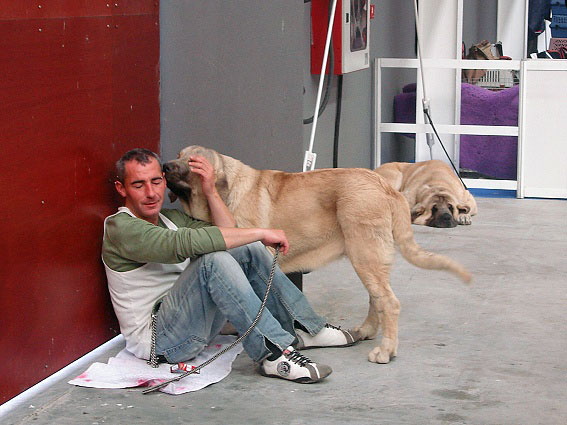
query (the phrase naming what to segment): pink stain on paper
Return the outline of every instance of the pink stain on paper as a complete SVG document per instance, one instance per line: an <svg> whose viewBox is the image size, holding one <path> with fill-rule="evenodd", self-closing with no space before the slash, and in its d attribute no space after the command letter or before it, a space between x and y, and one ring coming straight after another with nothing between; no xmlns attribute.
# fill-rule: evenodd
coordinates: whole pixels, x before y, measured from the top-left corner
<svg viewBox="0 0 567 425"><path fill-rule="evenodd" d="M215 344L214 348L218 349L222 348L222 344ZM209 345L207 345L206 344L205 349L210 349L213 347Z"/></svg>

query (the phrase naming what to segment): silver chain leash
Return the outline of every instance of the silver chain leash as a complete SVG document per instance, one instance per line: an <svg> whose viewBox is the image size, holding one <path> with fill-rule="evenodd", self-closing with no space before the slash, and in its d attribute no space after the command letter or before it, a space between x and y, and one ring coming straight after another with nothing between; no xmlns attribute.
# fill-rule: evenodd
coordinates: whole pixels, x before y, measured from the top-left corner
<svg viewBox="0 0 567 425"><path fill-rule="evenodd" d="M178 381L185 377L194 373L198 373L203 368L234 347L250 334L250 333L257 324L262 314L266 304L271 287L277 263L280 248L278 245L274 256L268 280L265 295L259 310L254 320L248 329L231 344L197 367L193 368L174 378L170 379L148 388L142 391L144 395L162 388L173 382ZM155 342L152 341L153 353L155 357ZM153 341L154 336L152 331L152 339ZM152 360L150 353L150 359L149 364ZM157 366L157 357L156 360L156 368Z"/></svg>
<svg viewBox="0 0 567 425"><path fill-rule="evenodd" d="M152 312L151 317L151 342L150 359L146 362L153 368L158 368L159 366L156 353L156 340L157 330L156 332L157 326L157 312Z"/></svg>

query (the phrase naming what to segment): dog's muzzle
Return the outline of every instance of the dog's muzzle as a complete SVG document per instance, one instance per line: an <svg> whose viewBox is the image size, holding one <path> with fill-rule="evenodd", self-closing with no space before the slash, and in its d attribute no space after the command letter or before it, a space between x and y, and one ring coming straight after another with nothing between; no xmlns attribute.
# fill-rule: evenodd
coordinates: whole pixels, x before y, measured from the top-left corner
<svg viewBox="0 0 567 425"><path fill-rule="evenodd" d="M165 175L167 186L170 191L179 197L183 199L187 199L188 191L189 191L188 178L190 172L188 166L184 167L174 161L170 161L163 164L162 169Z"/></svg>
<svg viewBox="0 0 567 425"><path fill-rule="evenodd" d="M440 215L434 220L430 222L430 226L432 227L445 228L451 228L456 227L458 223L456 221L450 213L447 212Z"/></svg>
<svg viewBox="0 0 567 425"><path fill-rule="evenodd" d="M162 169L163 172L166 173L166 177L169 173L170 174L175 171L176 167L176 165L170 162L167 162L163 164Z"/></svg>

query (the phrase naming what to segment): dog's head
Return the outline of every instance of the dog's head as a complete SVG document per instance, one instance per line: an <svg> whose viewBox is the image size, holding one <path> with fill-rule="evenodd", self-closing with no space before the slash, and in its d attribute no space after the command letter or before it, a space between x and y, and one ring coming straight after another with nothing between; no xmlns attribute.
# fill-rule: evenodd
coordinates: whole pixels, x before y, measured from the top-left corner
<svg viewBox="0 0 567 425"><path fill-rule="evenodd" d="M210 211L206 200L202 193L201 181L199 176L191 172L188 164L190 156L199 155L205 157L211 164L214 168L217 188L226 184L226 180L224 176L222 164L222 157L216 151L199 146L189 146L180 151L176 160L166 162L163 166L168 188L170 191L169 196L172 203L178 198L187 213L198 219L206 221L211 221Z"/></svg>
<svg viewBox="0 0 567 425"><path fill-rule="evenodd" d="M459 213L469 212L470 207L465 205L461 205L449 191L441 190L434 188L429 188L423 191L422 196L419 197L411 212L412 223L420 225L424 225L432 227L445 228L452 228L457 226Z"/></svg>

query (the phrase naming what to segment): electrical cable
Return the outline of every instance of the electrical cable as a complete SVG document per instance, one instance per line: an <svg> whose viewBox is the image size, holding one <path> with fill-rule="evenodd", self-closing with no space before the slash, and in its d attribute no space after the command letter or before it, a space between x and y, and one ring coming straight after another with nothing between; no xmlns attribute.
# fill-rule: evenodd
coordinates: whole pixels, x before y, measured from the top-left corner
<svg viewBox="0 0 567 425"><path fill-rule="evenodd" d="M429 120L429 124L430 124L446 155L450 162L457 176L460 180L466 190L468 190L468 188L461 177L454 164L447 152L435 127L432 120L427 111L425 111L426 114Z"/></svg>
<svg viewBox="0 0 567 425"><path fill-rule="evenodd" d="M426 90L424 74L424 70L422 58L423 58L421 47L420 39L419 18L417 0L414 0L414 7L416 30L416 41L418 52L418 58L420 65L419 67L422 84L422 90L423 94L422 101L422 106L424 113L430 111L430 105L429 100L426 94ZM430 152L430 158L433 159L433 148L434 140L432 135L426 133L426 139Z"/></svg>
<svg viewBox="0 0 567 425"><path fill-rule="evenodd" d="M334 139L333 152L333 168L338 168L338 152L339 144L340 126L342 103L342 93L343 79L343 75L338 75L337 84L337 99L335 119Z"/></svg>
<svg viewBox="0 0 567 425"><path fill-rule="evenodd" d="M426 101L427 98L426 93L426 89L424 75L423 69L424 70L422 58L423 57L421 47L419 32L420 32L419 27L419 16L418 11L417 0L414 0L414 8L416 28L416 38L418 53L418 58L420 65L420 75L422 83L422 87L423 97L422 101Z"/></svg>
<svg viewBox="0 0 567 425"><path fill-rule="evenodd" d="M433 130L454 171L466 190L468 189L455 166L444 145L435 127L429 111L430 106L429 101L426 96L425 82L423 69L424 70L422 58L421 46L419 32L420 34L419 25L419 18L417 0L414 0L414 7L416 26L416 38L418 50L419 67L421 76L423 97L422 99L423 111L426 116L428 122L425 124L429 124ZM430 151L430 156L433 160L433 138L428 132L426 135L428 144Z"/></svg>

